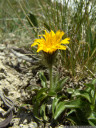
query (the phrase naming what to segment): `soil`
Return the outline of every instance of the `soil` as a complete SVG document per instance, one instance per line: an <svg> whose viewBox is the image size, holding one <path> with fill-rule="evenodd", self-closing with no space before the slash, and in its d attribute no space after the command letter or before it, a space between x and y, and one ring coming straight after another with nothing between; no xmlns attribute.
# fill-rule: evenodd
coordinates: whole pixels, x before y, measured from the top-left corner
<svg viewBox="0 0 96 128"><path fill-rule="evenodd" d="M16 109L14 113L13 118L9 126L7 127L12 128L37 128L38 126L36 122L34 121L34 117L33 117L31 112L27 111L28 110L24 107L23 106L22 108L23 104L28 104L30 99L31 91L26 91L26 88L30 86L32 86L32 88L40 86L40 85L36 83L38 81L38 77L36 78L37 71L32 70L32 67L34 70L34 66L36 69L36 65L31 62L30 63L31 58L27 56L27 59L29 59L29 63L28 60L26 62L26 57L25 55L27 51L28 54L27 50L21 49L17 47L14 48L14 44L0 44L0 91L3 91L5 95L13 101L16 107L15 109ZM14 52L17 54L12 53L12 50L15 49ZM0 106L0 112L2 108ZM19 55L19 57L17 56L15 55ZM2 103L1 101L1 105L2 107ZM23 55L23 60L22 58ZM2 120L1 118L0 121ZM22 52L23 50L23 54ZM25 56L25 60L24 59ZM35 79L34 77L35 75Z"/></svg>

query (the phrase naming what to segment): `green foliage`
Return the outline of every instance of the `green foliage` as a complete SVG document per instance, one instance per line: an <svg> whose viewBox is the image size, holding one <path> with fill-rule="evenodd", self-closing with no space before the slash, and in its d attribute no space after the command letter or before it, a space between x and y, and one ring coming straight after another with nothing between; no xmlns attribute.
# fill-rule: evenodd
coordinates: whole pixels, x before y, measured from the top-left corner
<svg viewBox="0 0 96 128"><path fill-rule="evenodd" d="M77 99L80 98L81 102L80 107L79 105L78 109L74 109L76 110L72 112L72 109L71 111L68 115L69 121L71 117L71 119L72 121L76 123L74 124L81 125L87 125L96 126L96 101L95 103L96 99L96 79L95 79L89 84L85 84L86 88L83 90L75 89L77 90L72 89L68 89L68 93L73 95L71 95L72 97L70 98L74 99L73 98ZM74 118L74 114L75 116L77 118Z"/></svg>
<svg viewBox="0 0 96 128"><path fill-rule="evenodd" d="M53 82L53 90L56 92L61 92L63 87L65 83L68 79L68 77L61 79L60 79L55 76L55 78Z"/></svg>
<svg viewBox="0 0 96 128"><path fill-rule="evenodd" d="M62 107L62 110L58 110L60 107L59 108L60 104L61 103L62 105L65 104L62 102L59 103L58 105L58 101L65 98L66 96L58 93L61 92L65 83L68 79L69 78L67 78L60 80L59 79L54 81L53 87L52 89L48 88L48 86L46 82L46 78L42 72L40 72L39 75L41 82L42 88L40 89L34 89L33 92L34 90L36 94L33 98L32 102L34 107L33 106L34 110L33 111L35 116L37 117L41 117L43 120L47 121L51 118L52 119L56 119L62 112L63 108L64 110L63 106ZM52 115L49 119L49 114L47 113L49 113ZM51 106L51 109L49 109L49 106ZM57 107L57 108L54 107L58 106ZM57 97L59 98L56 98Z"/></svg>
<svg viewBox="0 0 96 128"><path fill-rule="evenodd" d="M32 26L38 27L38 24L37 19L35 15L31 13L29 13L28 18L27 18L31 26L34 27Z"/></svg>
<svg viewBox="0 0 96 128"><path fill-rule="evenodd" d="M76 99L76 100L69 101L67 100L58 102L54 108L53 108L55 111L53 117L55 120L59 117L62 112L64 112L64 110L70 108L68 109L75 108L79 108L81 103L81 100L80 99ZM53 102L54 104L54 101Z"/></svg>
<svg viewBox="0 0 96 128"><path fill-rule="evenodd" d="M43 121L47 121L53 120L53 122L59 122L62 117L62 120L63 121L62 115L66 115L64 117L65 119L71 122L71 125L88 125L95 126L96 124L96 87L96 79L93 79L93 81L87 84L85 84L85 88L83 90L77 89L68 88L67 91L68 94L66 95L62 92L65 82L69 79L67 78L60 80L56 76L53 81L54 85L52 89L51 89L47 87L46 78L43 73L41 73L39 74L41 82L43 88L39 89L32 90L36 92L36 94L33 98L33 108L34 115L38 118L43 119ZM70 99L68 98L69 96L70 94Z"/></svg>
<svg viewBox="0 0 96 128"><path fill-rule="evenodd" d="M46 87L47 89L47 80L43 72L39 72L39 79L40 77L42 87L45 88Z"/></svg>

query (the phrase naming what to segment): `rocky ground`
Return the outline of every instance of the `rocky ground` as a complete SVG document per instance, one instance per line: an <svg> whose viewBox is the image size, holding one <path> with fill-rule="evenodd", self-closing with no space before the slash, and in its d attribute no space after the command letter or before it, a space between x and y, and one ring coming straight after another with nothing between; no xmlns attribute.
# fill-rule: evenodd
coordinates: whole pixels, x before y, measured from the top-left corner
<svg viewBox="0 0 96 128"><path fill-rule="evenodd" d="M32 68L31 70L32 65L33 64L29 62L25 60L24 60L24 56L25 58L27 57L22 55L24 55L24 52L23 54L14 50L15 53L13 53L12 48L13 48L12 44L7 45L5 44L0 44L0 91L3 91L6 96L12 100L17 107L20 106L18 107L22 106L27 99L30 98L30 95L27 94L30 92L26 91L28 92L25 91L27 86L33 85L31 86L35 87L40 85L36 83L36 78L34 80L34 75L36 76L36 72L33 72ZM36 122L34 122L34 120L32 116L32 113L27 112L27 111L22 109L18 113L15 109L16 113L15 111L13 118L11 122L12 126L8 126L11 128L36 128L38 127ZM27 59L30 61L30 58L28 58ZM23 59L20 57L23 56ZM17 53L19 54L17 56ZM16 49L18 49L17 47ZM19 50L20 52L20 49ZM36 68L36 65L35 66Z"/></svg>
<svg viewBox="0 0 96 128"><path fill-rule="evenodd" d="M34 119L31 112L27 111L27 109L23 107L22 108L23 104L30 103L30 101L31 91L26 90L26 88L32 86L32 88L37 87L37 89L40 85L40 82L38 77L38 73L39 65L35 65L37 64L37 60L31 60L33 59L25 55L30 53L27 50L18 48L19 47L14 47L14 44L0 44L0 91L3 91L5 95L13 101L15 105L18 109L19 111L16 109L11 122L9 128L36 128L41 127L41 128L45 127L41 124L39 127L38 124ZM73 86L73 82L70 82L70 86ZM77 85L78 83L75 82L75 85ZM80 84L82 85L83 83L82 81ZM66 86L68 86L67 83ZM47 125L46 128L48 127ZM43 71L43 68L42 69ZM45 69L44 70L45 72Z"/></svg>

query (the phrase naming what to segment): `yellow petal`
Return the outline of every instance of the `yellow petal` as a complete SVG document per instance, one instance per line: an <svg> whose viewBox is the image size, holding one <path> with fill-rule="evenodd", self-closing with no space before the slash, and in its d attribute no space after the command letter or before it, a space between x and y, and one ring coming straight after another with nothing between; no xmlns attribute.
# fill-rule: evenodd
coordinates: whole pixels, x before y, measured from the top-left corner
<svg viewBox="0 0 96 128"><path fill-rule="evenodd" d="M39 52L44 49L41 47L40 46L37 50L37 52Z"/></svg>
<svg viewBox="0 0 96 128"><path fill-rule="evenodd" d="M39 35L37 36L41 36L43 35Z"/></svg>
<svg viewBox="0 0 96 128"><path fill-rule="evenodd" d="M44 49L44 46L40 44L39 44L37 49L37 53L38 52Z"/></svg>
<svg viewBox="0 0 96 128"><path fill-rule="evenodd" d="M69 42L70 38L66 38L59 43L61 44L69 44Z"/></svg>
<svg viewBox="0 0 96 128"><path fill-rule="evenodd" d="M64 34L64 32L59 30L56 32L56 36L61 36L61 38Z"/></svg>
<svg viewBox="0 0 96 128"><path fill-rule="evenodd" d="M39 43L35 42L30 46L32 47L36 45L39 45L37 44Z"/></svg>
<svg viewBox="0 0 96 128"><path fill-rule="evenodd" d="M67 47L62 45L59 45L58 49L65 50L66 50Z"/></svg>
<svg viewBox="0 0 96 128"><path fill-rule="evenodd" d="M50 33L52 37L55 36L54 30L53 32L52 29Z"/></svg>
<svg viewBox="0 0 96 128"><path fill-rule="evenodd" d="M41 39L35 39L34 44L36 41L39 45L39 43L43 43L45 41L42 37Z"/></svg>
<svg viewBox="0 0 96 128"><path fill-rule="evenodd" d="M61 39L64 34L63 30L62 33L59 29L56 33L55 37L58 42L60 42Z"/></svg>
<svg viewBox="0 0 96 128"><path fill-rule="evenodd" d="M45 30L44 29L45 33L45 35L46 37L49 33Z"/></svg>

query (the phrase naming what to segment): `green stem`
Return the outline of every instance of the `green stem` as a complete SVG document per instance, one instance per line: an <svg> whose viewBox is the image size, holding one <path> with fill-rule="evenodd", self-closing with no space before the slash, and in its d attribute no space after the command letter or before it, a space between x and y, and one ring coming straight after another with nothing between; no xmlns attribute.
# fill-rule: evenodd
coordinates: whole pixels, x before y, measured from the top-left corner
<svg viewBox="0 0 96 128"><path fill-rule="evenodd" d="M49 69L50 81L50 89L52 89L52 64L51 66L50 64Z"/></svg>

